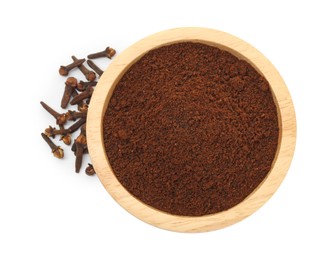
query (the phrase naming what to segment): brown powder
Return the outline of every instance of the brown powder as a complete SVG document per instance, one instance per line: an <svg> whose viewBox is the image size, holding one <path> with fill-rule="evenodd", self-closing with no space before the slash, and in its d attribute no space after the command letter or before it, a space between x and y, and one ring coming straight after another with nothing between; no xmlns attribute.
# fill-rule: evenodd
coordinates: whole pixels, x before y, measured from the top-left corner
<svg viewBox="0 0 334 260"><path fill-rule="evenodd" d="M244 200L264 179L270 170L277 149L279 132L277 111L268 83L251 65L228 52L200 43L185 42L162 47L153 50L144 55L141 59L129 68L116 87L104 117L104 139L105 149L114 173L122 185L134 196L149 206L174 215L199 216L216 213L229 209Z"/></svg>

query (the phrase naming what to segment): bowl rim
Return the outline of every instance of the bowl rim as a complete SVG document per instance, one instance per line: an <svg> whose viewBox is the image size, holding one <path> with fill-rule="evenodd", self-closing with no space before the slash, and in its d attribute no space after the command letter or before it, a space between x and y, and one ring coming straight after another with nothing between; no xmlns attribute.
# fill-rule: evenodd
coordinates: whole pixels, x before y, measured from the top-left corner
<svg viewBox="0 0 334 260"><path fill-rule="evenodd" d="M130 46L114 59L99 80L90 102L87 120L87 138L89 153L97 175L107 191L123 208L136 217L147 223L163 229L180 232L204 232L223 228L238 222L252 214L258 209L270 198L280 185L288 171L294 152L296 140L296 122L294 109L291 97L282 77L268 59L248 43L230 34L218 30L195 27L183 27L160 32L147 37ZM196 217L174 215L161 211L143 203L127 191L120 183L114 174L104 148L103 133L103 117L114 89L118 82L131 65L152 49L183 41L199 42L217 47L230 52L234 55L249 62L254 68L268 80L278 112L280 133L277 152L270 171L260 185L245 199L235 206L225 211L213 214Z"/></svg>

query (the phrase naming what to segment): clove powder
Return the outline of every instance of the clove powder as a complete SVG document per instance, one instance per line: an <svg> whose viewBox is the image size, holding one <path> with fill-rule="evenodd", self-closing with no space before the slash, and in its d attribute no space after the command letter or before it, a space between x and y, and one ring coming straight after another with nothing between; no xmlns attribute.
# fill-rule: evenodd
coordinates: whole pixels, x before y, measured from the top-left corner
<svg viewBox="0 0 334 260"><path fill-rule="evenodd" d="M243 201L264 180L271 168L278 146L279 131L277 111L268 82L247 62L239 59L230 53L202 43L184 42L153 49L147 53L128 69L117 84L109 103L103 121L103 133L105 150L116 177L128 192L147 205L170 214L186 216L202 216L227 210Z"/></svg>

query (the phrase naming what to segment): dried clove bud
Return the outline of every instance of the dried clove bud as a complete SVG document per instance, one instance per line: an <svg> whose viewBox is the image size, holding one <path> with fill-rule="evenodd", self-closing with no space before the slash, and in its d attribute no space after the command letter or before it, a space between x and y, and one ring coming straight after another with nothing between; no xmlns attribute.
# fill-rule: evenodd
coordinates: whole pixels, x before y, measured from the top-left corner
<svg viewBox="0 0 334 260"><path fill-rule="evenodd" d="M71 151L75 154L73 155L76 155L76 144L75 141L71 147ZM83 152L84 154L88 154L89 153L87 143L84 147L84 151Z"/></svg>
<svg viewBox="0 0 334 260"><path fill-rule="evenodd" d="M79 118L86 118L87 116L87 111L80 112L76 111L68 110L68 112L66 112L66 117L67 115L68 120L74 121Z"/></svg>
<svg viewBox="0 0 334 260"><path fill-rule="evenodd" d="M56 120L56 124L60 125L64 125L68 119L66 114L64 113L61 114L52 109L52 108L42 101L40 103L44 109L52 115Z"/></svg>
<svg viewBox="0 0 334 260"><path fill-rule="evenodd" d="M78 107L78 111L83 112L87 112L88 110L88 105L82 101L80 101L77 103ZM72 94L73 99L74 98L79 95L77 91L75 89Z"/></svg>
<svg viewBox="0 0 334 260"><path fill-rule="evenodd" d="M55 138L54 137L57 135L63 135L70 134L74 132L82 126L86 122L86 118L81 118L81 119L72 125L68 128L67 129L63 128L57 129L51 126L50 126L47 128L46 128L44 133L49 137Z"/></svg>
<svg viewBox="0 0 334 260"><path fill-rule="evenodd" d="M61 106L62 108L66 108L69 102L71 97L74 90L77 85L77 79L73 77L69 77L66 81L65 83L65 87L63 95L61 102Z"/></svg>
<svg viewBox="0 0 334 260"><path fill-rule="evenodd" d="M66 66L60 66L59 73L59 74L63 76L67 76L70 70L72 70L72 69L81 65L85 62L85 59L82 59L78 60L77 58L77 60L70 64Z"/></svg>
<svg viewBox="0 0 334 260"><path fill-rule="evenodd" d="M41 135L42 137L49 146L51 149L51 151L56 158L60 158L59 159L64 157L64 153L62 148L59 146L55 145L49 137L43 133L41 133Z"/></svg>
<svg viewBox="0 0 334 260"><path fill-rule="evenodd" d="M96 86L97 84L97 82L96 81L88 82L80 81L77 85L76 89L81 92L86 90L88 88L86 87L92 86Z"/></svg>
<svg viewBox="0 0 334 260"><path fill-rule="evenodd" d="M92 71L89 70L82 64L79 66L78 67L80 70L85 76L88 81L94 81L96 78L96 74ZM75 61L79 60L74 56L72 56L72 59Z"/></svg>
<svg viewBox="0 0 334 260"><path fill-rule="evenodd" d="M78 104L78 110L81 112L87 112L88 111L88 107L89 107L87 103L80 102L82 103Z"/></svg>
<svg viewBox="0 0 334 260"><path fill-rule="evenodd" d="M92 176L96 174L95 170L94 169L92 164L88 163L88 165L85 170L85 173L90 176Z"/></svg>
<svg viewBox="0 0 334 260"><path fill-rule="evenodd" d="M49 126L49 127L45 129L44 133L47 137L51 137L53 138L57 135L66 135L68 132L68 130L63 128L64 129L57 129L51 126Z"/></svg>
<svg viewBox="0 0 334 260"><path fill-rule="evenodd" d="M72 134L68 133L66 134L65 134L60 137L60 141L64 141L62 142L66 145L70 145L71 143L72 138L71 140L71 135ZM60 125L60 129L64 129L63 125Z"/></svg>
<svg viewBox="0 0 334 260"><path fill-rule="evenodd" d="M71 135L70 134L66 134L62 136L61 136L60 140L63 141L64 144L69 145L71 144Z"/></svg>
<svg viewBox="0 0 334 260"><path fill-rule="evenodd" d="M103 51L99 52L91 54L90 53L87 57L90 59L93 59L102 57L106 57L110 59L116 54L116 51L112 48L108 47Z"/></svg>
<svg viewBox="0 0 334 260"><path fill-rule="evenodd" d="M90 86L91 87L89 87L83 92L79 94L72 99L70 103L72 105L78 104L80 101L84 101L83 100L92 96L94 89L94 88Z"/></svg>
<svg viewBox="0 0 334 260"><path fill-rule="evenodd" d="M82 160L84 151L84 147L87 143L86 136L86 124L83 124L81 128L81 132L79 136L77 137L75 141L76 147L76 155L75 166L75 170L78 174L79 172L82 164Z"/></svg>
<svg viewBox="0 0 334 260"><path fill-rule="evenodd" d="M68 77L65 83L67 85L72 86L70 87L74 88L76 87L78 82L77 83L77 79L74 77Z"/></svg>

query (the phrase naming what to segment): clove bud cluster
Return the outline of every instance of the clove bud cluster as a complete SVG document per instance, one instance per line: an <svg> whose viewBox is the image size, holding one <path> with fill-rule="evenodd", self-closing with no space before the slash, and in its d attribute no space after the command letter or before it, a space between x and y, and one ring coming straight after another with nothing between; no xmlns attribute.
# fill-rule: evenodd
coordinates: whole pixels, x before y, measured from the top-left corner
<svg viewBox="0 0 334 260"><path fill-rule="evenodd" d="M59 140L63 142L66 145L71 145L72 141L72 135L75 134L80 128L80 134L75 138L71 149L74 153L75 157L75 170L78 174L81 168L84 154L88 154L89 153L87 145L86 130L86 122L90 99L94 93L94 89L97 84L97 77L102 76L103 72L91 59L101 58L103 57L111 59L115 55L116 51L108 46L105 50L87 55L88 59L87 63L92 70L89 70L84 64L87 59L78 59L74 56L72 56L73 62L65 66L60 66L59 73L62 76L68 76L72 70L79 69L85 78L85 80L78 80L77 78L69 76L66 80L64 90L60 105L61 109L66 109L68 105L77 106L77 110L69 110L62 112L58 112L42 101L40 102L43 108L55 119L55 123L58 127L49 126L41 135L42 137L51 149L51 151L56 158L64 158L64 151L61 147L56 145L51 139L60 136ZM87 175L91 176L95 174L95 171L92 164L89 163L85 171ZM67 127L70 121L74 121L71 125Z"/></svg>

